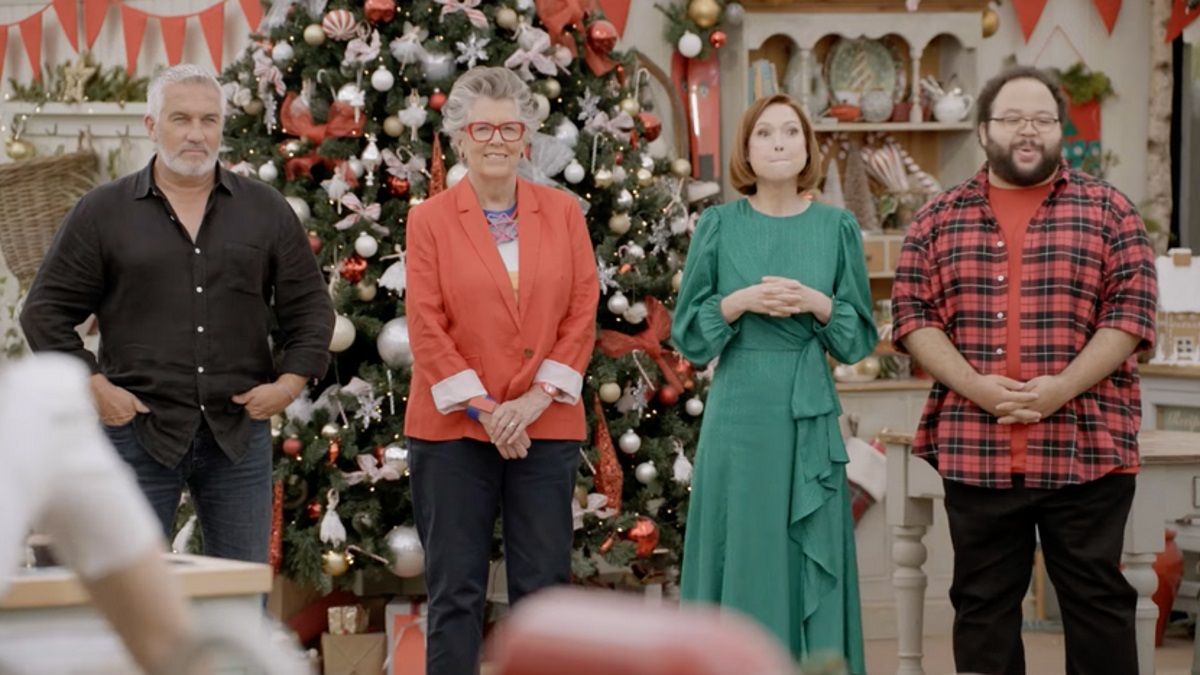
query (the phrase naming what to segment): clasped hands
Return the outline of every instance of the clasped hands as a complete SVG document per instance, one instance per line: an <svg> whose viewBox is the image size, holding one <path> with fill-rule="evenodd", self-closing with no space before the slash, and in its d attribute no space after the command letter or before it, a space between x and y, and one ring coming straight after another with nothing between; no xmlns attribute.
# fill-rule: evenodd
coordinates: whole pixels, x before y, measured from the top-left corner
<svg viewBox="0 0 1200 675"><path fill-rule="evenodd" d="M487 433L491 442L495 445L504 459L519 459L527 456L531 443L526 430L529 425L536 421L552 402L551 396L539 387L535 386L519 398L499 404L493 413L480 413L479 420Z"/></svg>
<svg viewBox="0 0 1200 675"><path fill-rule="evenodd" d="M775 276L763 276L761 283L746 287L730 295L740 313L748 311L773 317L781 318L809 312L822 323L827 322L832 310L832 300L824 294L793 279Z"/></svg>
<svg viewBox="0 0 1200 675"><path fill-rule="evenodd" d="M1005 425L1036 423L1053 414L1075 396L1069 385L1061 376L1040 376L1025 382L994 374L979 376L964 395L985 410L997 417L1000 424Z"/></svg>

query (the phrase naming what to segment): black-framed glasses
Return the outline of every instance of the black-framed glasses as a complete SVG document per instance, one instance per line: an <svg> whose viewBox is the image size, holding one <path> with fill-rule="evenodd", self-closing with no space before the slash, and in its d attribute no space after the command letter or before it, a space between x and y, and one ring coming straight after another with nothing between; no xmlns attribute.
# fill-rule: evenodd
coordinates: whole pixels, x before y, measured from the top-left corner
<svg viewBox="0 0 1200 675"><path fill-rule="evenodd" d="M526 128L524 122L510 121L498 125L486 122L472 122L465 126L472 141L483 143L490 142L498 131L502 140L506 142L514 142L520 140L524 135Z"/></svg>
<svg viewBox="0 0 1200 675"><path fill-rule="evenodd" d="M1059 118L1049 115L1021 116L1023 115L1004 115L1006 116L990 118L990 121L998 123L1001 127L1007 131L1014 132L1024 127L1026 122L1030 123L1036 132L1043 133L1048 132L1058 127L1060 122Z"/></svg>

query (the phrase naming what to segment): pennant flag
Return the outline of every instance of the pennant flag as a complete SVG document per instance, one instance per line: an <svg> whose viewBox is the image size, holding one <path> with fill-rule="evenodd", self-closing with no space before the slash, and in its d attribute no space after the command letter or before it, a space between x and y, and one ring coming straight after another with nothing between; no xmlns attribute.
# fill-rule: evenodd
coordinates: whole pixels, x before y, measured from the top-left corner
<svg viewBox="0 0 1200 675"><path fill-rule="evenodd" d="M1097 9L1108 32L1111 36L1121 8L1122 0L1093 0L1093 3Z"/></svg>
<svg viewBox="0 0 1200 675"><path fill-rule="evenodd" d="M3 77L3 73L7 42L9 25L0 25L0 81Z"/></svg>
<svg viewBox="0 0 1200 675"><path fill-rule="evenodd" d="M74 0L53 0L53 4L63 30L74 51L79 53L78 34L78 24L76 4Z"/></svg>
<svg viewBox="0 0 1200 675"><path fill-rule="evenodd" d="M186 27L187 16L164 16L159 18L163 41L168 60L168 64L172 66L179 64L182 60Z"/></svg>
<svg viewBox="0 0 1200 675"><path fill-rule="evenodd" d="M134 9L125 4L120 5L127 60L127 70L132 75L136 70L137 59L144 34L147 20L147 14Z"/></svg>
<svg viewBox="0 0 1200 675"><path fill-rule="evenodd" d="M1012 0L1012 4L1022 31L1025 41L1028 42L1035 29L1038 22L1048 0Z"/></svg>
<svg viewBox="0 0 1200 675"><path fill-rule="evenodd" d="M1168 21L1165 39L1165 42L1170 43L1180 36L1185 28L1200 15L1200 5L1190 10L1187 9L1185 0L1174 0L1171 15Z"/></svg>
<svg viewBox="0 0 1200 675"><path fill-rule="evenodd" d="M220 73L222 68L223 46L224 2L218 2L217 4L205 10L199 14L200 24L209 48L211 58L216 72Z"/></svg>
<svg viewBox="0 0 1200 675"><path fill-rule="evenodd" d="M104 22L111 0L84 0L85 31L86 45L89 50L92 47Z"/></svg>
<svg viewBox="0 0 1200 675"><path fill-rule="evenodd" d="M263 12L261 0L239 0L243 12L252 31L257 31L262 20L263 16Z"/></svg>
<svg viewBox="0 0 1200 675"><path fill-rule="evenodd" d="M43 9L19 22L19 29L24 46L31 65L34 80L40 80L41 75L40 52L41 48Z"/></svg>
<svg viewBox="0 0 1200 675"><path fill-rule="evenodd" d="M598 4L608 20L614 25L619 36L623 36L626 26L629 12L632 0L598 0Z"/></svg>

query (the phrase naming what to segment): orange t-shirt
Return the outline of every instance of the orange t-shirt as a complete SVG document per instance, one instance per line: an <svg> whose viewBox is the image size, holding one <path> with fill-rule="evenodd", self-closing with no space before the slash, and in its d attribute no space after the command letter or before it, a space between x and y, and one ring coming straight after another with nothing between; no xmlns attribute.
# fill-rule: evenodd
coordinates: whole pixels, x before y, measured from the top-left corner
<svg viewBox="0 0 1200 675"><path fill-rule="evenodd" d="M998 223L1008 254L1008 274L1009 280L1006 316L1006 354L1007 376L1015 380L1023 381L1021 374L1021 346L1020 342L1022 257L1024 239L1029 223L1051 191L1053 183L1026 188L1006 189L989 185L989 201ZM1011 427L1012 473L1024 473L1029 425L1017 424Z"/></svg>
<svg viewBox="0 0 1200 675"><path fill-rule="evenodd" d="M1009 283L1006 314L1006 356L1007 376L1015 380L1022 381L1020 328L1021 318L1021 280L1023 244L1028 225L1053 188L1053 182L1043 185L1026 188L1007 189L989 185L989 202L995 215L1008 253ZM1018 424L1011 426L1012 473L1025 473L1029 425ZM1116 469L1114 473L1137 474L1137 466Z"/></svg>

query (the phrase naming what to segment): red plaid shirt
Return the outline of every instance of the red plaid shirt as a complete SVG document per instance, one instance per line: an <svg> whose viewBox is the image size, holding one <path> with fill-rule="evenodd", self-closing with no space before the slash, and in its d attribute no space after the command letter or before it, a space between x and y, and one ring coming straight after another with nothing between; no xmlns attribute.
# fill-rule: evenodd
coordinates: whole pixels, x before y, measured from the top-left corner
<svg viewBox="0 0 1200 675"><path fill-rule="evenodd" d="M1100 328L1115 328L1140 338L1139 351L1153 346L1157 289L1154 259L1141 219L1127 198L1107 183L1071 169L1064 162L1048 198L1031 219L1024 244L1021 286L1021 380L1061 373ZM931 200L917 215L906 236L893 286L894 342L901 350L903 337L922 327L940 328L979 373L1007 375L1005 350L1009 255L987 197L987 168L971 179ZM1131 356L1113 374L1029 429L1025 484L1033 488L1053 488L1095 480L1118 468L1137 466L1141 408L1135 358ZM1011 486L1011 430L975 404L937 382L930 393L914 442L913 453L934 462L944 477L972 485L1001 488Z"/></svg>

